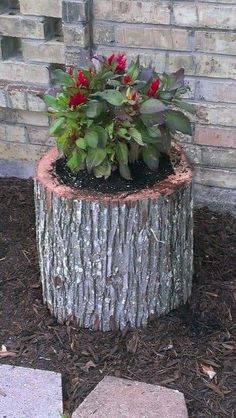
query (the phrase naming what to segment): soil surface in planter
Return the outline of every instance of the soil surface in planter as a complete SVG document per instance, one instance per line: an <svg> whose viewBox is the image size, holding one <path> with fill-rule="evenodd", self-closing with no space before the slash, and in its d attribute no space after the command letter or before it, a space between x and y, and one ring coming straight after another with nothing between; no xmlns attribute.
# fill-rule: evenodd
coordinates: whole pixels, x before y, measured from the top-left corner
<svg viewBox="0 0 236 418"><path fill-rule="evenodd" d="M141 161L137 162L131 166L131 172L132 180L127 180L121 177L118 170L114 171L108 179L101 178L97 178L90 174L86 170L82 170L76 173L71 172L66 165L65 159L61 158L56 161L54 169L58 179L62 183L83 190L91 190L102 193L114 193L126 191L131 192L151 187L168 177L170 175L175 173L170 159L168 155L161 154L158 171L152 171Z"/></svg>
<svg viewBox="0 0 236 418"><path fill-rule="evenodd" d="M62 373L65 410L71 413L105 375L110 375L162 385L182 391L186 398L190 418L211 418L234 417L236 408L236 264L236 220L229 215L213 213L207 209L195 210L194 286L190 303L163 318L151 319L146 329L104 333L79 329L71 324L59 325L49 314L42 302L35 237L33 186L31 181L12 179L0 179L0 351L3 344L9 352L0 354L0 364L9 364L57 371ZM207 373L216 372L212 380Z"/></svg>

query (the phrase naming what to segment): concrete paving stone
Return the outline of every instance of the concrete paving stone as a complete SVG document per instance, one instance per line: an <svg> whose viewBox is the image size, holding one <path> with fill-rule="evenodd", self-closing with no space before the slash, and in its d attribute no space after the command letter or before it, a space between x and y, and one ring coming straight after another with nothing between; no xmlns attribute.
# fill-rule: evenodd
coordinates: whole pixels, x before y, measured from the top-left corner
<svg viewBox="0 0 236 418"><path fill-rule="evenodd" d="M63 410L62 399L61 374L49 371L4 365L0 365L0 418L60 418Z"/></svg>
<svg viewBox="0 0 236 418"><path fill-rule="evenodd" d="M188 414L183 394L177 390L173 390L158 386L135 381L130 381L126 379L122 379L109 376L104 378L88 396L73 414L71 418L87 418L91 417L96 418L188 418Z"/></svg>

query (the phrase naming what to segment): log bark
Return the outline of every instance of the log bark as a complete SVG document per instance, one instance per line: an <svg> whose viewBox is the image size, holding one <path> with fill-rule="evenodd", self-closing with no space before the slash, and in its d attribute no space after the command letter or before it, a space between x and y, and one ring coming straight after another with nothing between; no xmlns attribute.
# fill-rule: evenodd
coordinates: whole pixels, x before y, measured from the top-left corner
<svg viewBox="0 0 236 418"><path fill-rule="evenodd" d="M39 258L44 300L53 315L61 322L73 319L82 327L107 331L115 328L124 329L128 324L133 327L145 326L151 314L164 315L181 304L186 302L191 293L193 252L192 247L192 183L191 174L188 170L188 179L179 186L163 192L144 193L141 198L125 196L118 199L99 196L94 198L82 194L80 198L72 193L65 197L64 189L53 178L50 184L38 173L35 183L36 225Z"/></svg>

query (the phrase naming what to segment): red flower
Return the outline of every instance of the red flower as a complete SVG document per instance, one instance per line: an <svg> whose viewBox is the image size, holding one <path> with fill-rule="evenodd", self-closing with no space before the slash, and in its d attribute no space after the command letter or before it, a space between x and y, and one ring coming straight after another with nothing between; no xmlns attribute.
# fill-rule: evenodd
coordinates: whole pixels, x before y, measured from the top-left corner
<svg viewBox="0 0 236 418"><path fill-rule="evenodd" d="M135 101L138 99L138 92L135 90L133 90L130 95L130 100Z"/></svg>
<svg viewBox="0 0 236 418"><path fill-rule="evenodd" d="M67 74L71 76L73 75L73 71L74 71L73 67L68 67L67 70Z"/></svg>
<svg viewBox="0 0 236 418"><path fill-rule="evenodd" d="M79 92L77 93L73 96L70 97L69 102L69 107L71 108L75 107L79 105L85 104L87 101L87 97L82 94Z"/></svg>
<svg viewBox="0 0 236 418"><path fill-rule="evenodd" d="M129 84L132 80L131 76L129 74L125 74L122 80L123 84Z"/></svg>
<svg viewBox="0 0 236 418"><path fill-rule="evenodd" d="M150 87L149 91L148 93L149 97L154 97L156 93L160 86L160 79L158 78L159 79L154 79L151 84Z"/></svg>
<svg viewBox="0 0 236 418"><path fill-rule="evenodd" d="M85 88L89 87L90 82L88 78L87 78L83 72L84 71L79 71L77 75L76 83L78 87L85 87Z"/></svg>
<svg viewBox="0 0 236 418"><path fill-rule="evenodd" d="M115 58L115 54L114 53L108 57L107 60L109 65L113 65L112 64Z"/></svg>
<svg viewBox="0 0 236 418"><path fill-rule="evenodd" d="M125 70L126 68L126 60L127 62L125 55L126 54L121 54L118 54L116 58L117 64L116 71L119 71L120 72Z"/></svg>
<svg viewBox="0 0 236 418"><path fill-rule="evenodd" d="M125 54L120 53L116 55L114 53L108 57L107 60L108 64L111 65L115 62L117 63L115 70L119 72L125 71L126 65L126 59Z"/></svg>

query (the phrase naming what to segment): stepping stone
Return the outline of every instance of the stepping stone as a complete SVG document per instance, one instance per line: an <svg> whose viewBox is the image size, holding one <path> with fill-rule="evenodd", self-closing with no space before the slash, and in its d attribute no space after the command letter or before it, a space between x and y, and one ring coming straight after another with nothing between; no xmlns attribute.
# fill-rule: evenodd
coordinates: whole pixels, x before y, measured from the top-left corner
<svg viewBox="0 0 236 418"><path fill-rule="evenodd" d="M158 386L135 381L130 381L126 379L122 379L109 376L104 378L88 396L74 413L71 418L87 418L91 417L96 418L188 418L188 414L183 394L177 390L173 390Z"/></svg>
<svg viewBox="0 0 236 418"><path fill-rule="evenodd" d="M61 380L61 375L54 372L7 365L0 365L0 414L1 418L60 418L63 411Z"/></svg>

